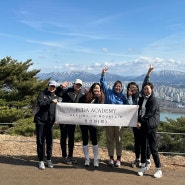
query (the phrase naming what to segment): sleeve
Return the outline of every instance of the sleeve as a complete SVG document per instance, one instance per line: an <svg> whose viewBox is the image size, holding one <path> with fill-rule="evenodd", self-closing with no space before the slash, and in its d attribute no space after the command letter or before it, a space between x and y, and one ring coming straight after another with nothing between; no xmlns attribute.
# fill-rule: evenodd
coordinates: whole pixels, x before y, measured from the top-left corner
<svg viewBox="0 0 185 185"><path fill-rule="evenodd" d="M62 97L64 93L66 93L68 88L63 88L59 86L60 87L57 87L56 91L56 95L60 97Z"/></svg>
<svg viewBox="0 0 185 185"><path fill-rule="evenodd" d="M50 96L47 96L43 93L45 92L40 92L37 99L38 104L41 108L41 106L46 106L51 105L49 104L53 101L52 100Z"/></svg>
<svg viewBox="0 0 185 185"><path fill-rule="evenodd" d="M127 99L123 93L122 95L122 99L124 104L129 104L128 100Z"/></svg>
<svg viewBox="0 0 185 185"><path fill-rule="evenodd" d="M141 94L143 95L144 94L143 90L145 85L147 85L145 84L151 81L149 81L150 77L147 75L146 75L142 84Z"/></svg>
<svg viewBox="0 0 185 185"><path fill-rule="evenodd" d="M101 85L103 90L104 94L108 94L107 93L109 89L106 81L105 80L105 75L101 75L100 82Z"/></svg>

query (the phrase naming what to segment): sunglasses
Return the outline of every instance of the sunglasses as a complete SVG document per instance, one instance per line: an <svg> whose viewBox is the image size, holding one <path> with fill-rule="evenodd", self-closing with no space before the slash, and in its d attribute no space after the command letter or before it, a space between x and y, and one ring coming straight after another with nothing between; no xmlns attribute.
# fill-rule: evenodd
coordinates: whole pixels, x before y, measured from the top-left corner
<svg viewBox="0 0 185 185"><path fill-rule="evenodd" d="M53 85L48 86L54 88L56 87Z"/></svg>

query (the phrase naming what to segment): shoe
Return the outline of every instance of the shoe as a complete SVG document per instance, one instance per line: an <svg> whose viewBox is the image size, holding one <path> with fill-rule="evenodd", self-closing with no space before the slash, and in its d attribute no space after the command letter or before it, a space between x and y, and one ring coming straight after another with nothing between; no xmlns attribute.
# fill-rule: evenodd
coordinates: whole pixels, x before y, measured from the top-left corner
<svg viewBox="0 0 185 185"><path fill-rule="evenodd" d="M62 157L62 163L66 164L67 158L68 157Z"/></svg>
<svg viewBox="0 0 185 185"><path fill-rule="evenodd" d="M141 167L138 173L139 176L143 176L146 171L146 167Z"/></svg>
<svg viewBox="0 0 185 185"><path fill-rule="evenodd" d="M141 163L139 159L135 159L133 163L131 164L132 168L141 167Z"/></svg>
<svg viewBox="0 0 185 185"><path fill-rule="evenodd" d="M85 159L85 166L88 167L90 166L90 159Z"/></svg>
<svg viewBox="0 0 185 185"><path fill-rule="evenodd" d="M110 159L108 163L108 166L112 167L113 165L114 167L114 159Z"/></svg>
<svg viewBox="0 0 185 185"><path fill-rule="evenodd" d="M99 160L97 159L98 160L94 160L94 167L99 167Z"/></svg>
<svg viewBox="0 0 185 185"><path fill-rule="evenodd" d="M73 158L71 158L72 162L72 164L77 164L77 160Z"/></svg>
<svg viewBox="0 0 185 185"><path fill-rule="evenodd" d="M48 168L53 168L53 164L51 160L47 160L47 164Z"/></svg>
<svg viewBox="0 0 185 185"><path fill-rule="evenodd" d="M73 163L72 164L72 159L73 158L69 157L67 158L66 159L66 160L65 164L72 165Z"/></svg>
<svg viewBox="0 0 185 185"><path fill-rule="evenodd" d="M153 176L156 178L161 178L162 177L162 173L161 169L157 169Z"/></svg>
<svg viewBox="0 0 185 185"><path fill-rule="evenodd" d="M151 166L151 162L150 161L146 161L145 168L146 166L146 170L149 170Z"/></svg>
<svg viewBox="0 0 185 185"><path fill-rule="evenodd" d="M114 164L115 167L120 167L121 165L121 164L120 160L117 159Z"/></svg>
<svg viewBox="0 0 185 185"><path fill-rule="evenodd" d="M39 161L39 169L44 170L45 169L45 165L43 161Z"/></svg>

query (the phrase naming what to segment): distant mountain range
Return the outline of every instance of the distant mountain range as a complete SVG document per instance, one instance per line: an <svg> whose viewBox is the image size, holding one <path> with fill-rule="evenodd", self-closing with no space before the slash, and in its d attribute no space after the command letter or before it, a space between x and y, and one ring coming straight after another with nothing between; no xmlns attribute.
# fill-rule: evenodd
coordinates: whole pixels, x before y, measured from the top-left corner
<svg viewBox="0 0 185 185"><path fill-rule="evenodd" d="M67 81L72 82L77 78L82 79L83 82L99 82L101 74L94 74L87 72L77 70L79 71L63 72L59 72L43 73L39 73L38 76L39 79L42 80L50 78L59 82ZM164 71L160 71L156 72L154 70L151 74L151 76L150 81L154 83L165 84L170 85L181 85L185 86L185 73L183 72L168 70L162 70ZM108 73L106 73L106 81L109 82L113 82L117 80L124 81L135 81L135 82L139 81L143 81L144 78L146 74L143 74L139 76L124 76Z"/></svg>

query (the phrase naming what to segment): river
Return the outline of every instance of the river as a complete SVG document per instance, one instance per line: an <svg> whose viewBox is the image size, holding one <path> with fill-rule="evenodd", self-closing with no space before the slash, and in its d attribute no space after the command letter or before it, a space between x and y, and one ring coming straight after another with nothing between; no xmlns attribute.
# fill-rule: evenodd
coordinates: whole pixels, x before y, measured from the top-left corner
<svg viewBox="0 0 185 185"><path fill-rule="evenodd" d="M183 117L181 116L185 117L185 112L184 114L182 113L175 113L165 112L161 112L160 115L160 121L167 121L166 118L166 117L172 119L176 120L178 118Z"/></svg>

